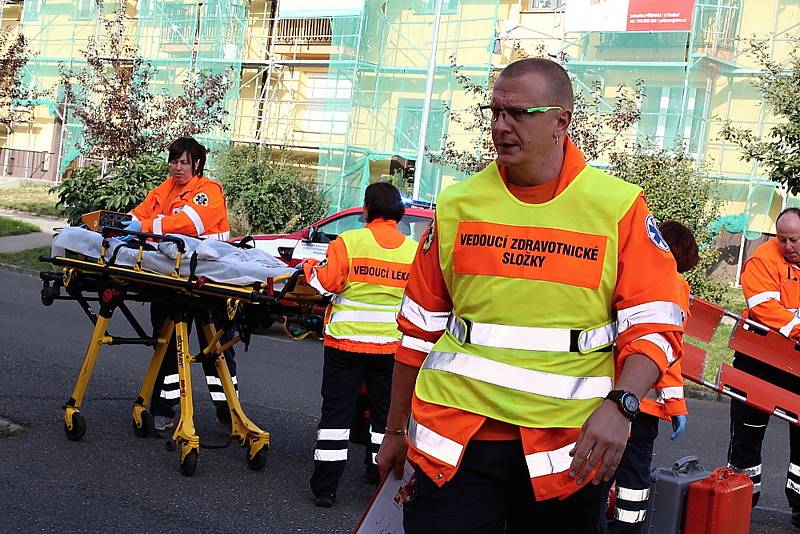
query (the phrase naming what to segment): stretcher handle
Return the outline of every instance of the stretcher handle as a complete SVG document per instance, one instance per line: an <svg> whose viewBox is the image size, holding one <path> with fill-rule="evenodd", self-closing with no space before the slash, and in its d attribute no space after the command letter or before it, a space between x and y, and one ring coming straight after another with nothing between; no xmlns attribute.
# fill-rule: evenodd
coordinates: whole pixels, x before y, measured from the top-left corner
<svg viewBox="0 0 800 534"><path fill-rule="evenodd" d="M120 235L132 235L140 238L151 239L158 241L163 241L175 243L180 253L185 253L186 247L184 241L180 238L174 236L168 235L157 234L127 230L109 226L102 227L101 233L104 238L113 237Z"/></svg>

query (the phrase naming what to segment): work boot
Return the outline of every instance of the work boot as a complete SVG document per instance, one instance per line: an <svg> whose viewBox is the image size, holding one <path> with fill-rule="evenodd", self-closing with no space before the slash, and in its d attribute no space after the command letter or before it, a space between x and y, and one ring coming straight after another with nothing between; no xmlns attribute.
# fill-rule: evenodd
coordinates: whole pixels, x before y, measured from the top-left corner
<svg viewBox="0 0 800 534"><path fill-rule="evenodd" d="M800 510L795 510L793 509L791 516L791 523L795 528L796 529L800 529Z"/></svg>
<svg viewBox="0 0 800 534"><path fill-rule="evenodd" d="M169 428L174 427L174 422L172 417L156 415L154 418L154 427L156 431L163 431Z"/></svg>
<svg viewBox="0 0 800 534"><path fill-rule="evenodd" d="M335 493L330 492L315 496L314 503L316 507L331 508L336 501L336 497Z"/></svg>

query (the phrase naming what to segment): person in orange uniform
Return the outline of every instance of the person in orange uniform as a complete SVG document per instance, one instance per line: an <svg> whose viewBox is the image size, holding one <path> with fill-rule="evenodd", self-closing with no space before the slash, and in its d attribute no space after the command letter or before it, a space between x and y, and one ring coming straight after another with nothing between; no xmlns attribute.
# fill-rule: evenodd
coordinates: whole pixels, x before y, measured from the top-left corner
<svg viewBox="0 0 800 534"><path fill-rule="evenodd" d="M229 229L226 200L221 185L203 175L207 149L193 138L186 137L175 140L168 148L168 161L170 176L158 186L149 192L145 199L130 212L132 220L127 223L126 229L156 234L177 234L222 240L229 239ZM173 337L156 380L151 408L156 430L164 430L175 425L172 420L180 395L175 342ZM203 365L207 383L221 423L229 425L230 417L222 386L212 361L204 361ZM159 332L170 311L162 303L153 302L151 306L151 322L155 333ZM238 390L234 352L232 348L224 354L234 382ZM203 345L204 339L198 325L198 338Z"/></svg>
<svg viewBox="0 0 800 534"><path fill-rule="evenodd" d="M530 58L511 63L498 75L488 107L497 158L485 170L444 190L439 196L434 224L424 235L412 268L398 320L403 337L395 358L391 407L378 464L382 476L401 476L406 459L416 468L412 499L403 509L406 534L451 532L468 533L593 532L607 496L599 482L611 479L623 452L639 401L681 353L682 323L674 262L639 189L589 166L567 134L575 101L567 72L548 59ZM614 341L620 374L614 379Z"/></svg>
<svg viewBox="0 0 800 534"><path fill-rule="evenodd" d="M616 482L616 499L613 519L608 523L608 531L613 534L640 534L645 519L650 483L650 471L654 442L658 434L658 419L671 421L673 428L671 439L676 440L685 429L687 410L684 397L680 361L675 361L641 402L640 413L633 421L629 440L615 476ZM676 261L678 273L685 273L695 267L699 261L698 246L690 229L676 221L664 221L658 226ZM688 317L690 288L684 277L678 274L676 280L680 288L681 307Z"/></svg>
<svg viewBox="0 0 800 534"><path fill-rule="evenodd" d="M396 324L396 317L417 243L396 229L405 212L400 193L389 183L374 183L366 188L364 206L365 228L344 232L330 244L325 261L305 260L304 271L308 282L321 293L333 296L325 315L324 364L321 392L323 400L314 456L314 471L310 483L316 506L331 507L335 501L338 484L345 467L350 429L361 385L366 382L370 409L370 440L366 478L377 480L377 468L374 462L375 454L383 439L389 404L394 353L399 345L400 334Z"/></svg>
<svg viewBox="0 0 800 534"><path fill-rule="evenodd" d="M746 317L771 328L788 338L800 341L800 232L800 208L788 208L780 213L776 221L776 236L758 247L745 264L741 277L741 284L747 304ZM731 429L728 464L735 471L748 474L754 483L752 505L756 505L760 497L762 460L761 447L770 416L733 398L730 407ZM736 351L732 366L800 395L800 378ZM796 528L800 528L800 428L790 424L790 455L785 492L792 511L791 522Z"/></svg>

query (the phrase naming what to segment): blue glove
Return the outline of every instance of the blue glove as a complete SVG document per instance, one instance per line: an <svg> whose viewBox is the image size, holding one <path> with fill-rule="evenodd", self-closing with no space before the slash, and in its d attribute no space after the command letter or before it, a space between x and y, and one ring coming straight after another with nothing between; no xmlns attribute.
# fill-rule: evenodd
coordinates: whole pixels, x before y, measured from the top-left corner
<svg viewBox="0 0 800 534"><path fill-rule="evenodd" d="M141 222L136 220L130 220L122 223L123 225L123 229L130 231L139 232L141 231ZM124 235L119 238L123 241L130 241L136 239L136 236L132 235Z"/></svg>
<svg viewBox="0 0 800 534"><path fill-rule="evenodd" d="M671 440L676 440L685 430L687 419L688 418L684 415L671 416L673 431L671 435Z"/></svg>

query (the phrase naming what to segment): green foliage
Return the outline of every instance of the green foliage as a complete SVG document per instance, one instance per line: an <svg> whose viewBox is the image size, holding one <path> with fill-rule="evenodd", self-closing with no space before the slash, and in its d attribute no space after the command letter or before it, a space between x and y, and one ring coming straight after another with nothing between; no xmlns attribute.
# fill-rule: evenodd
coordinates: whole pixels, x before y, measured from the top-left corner
<svg viewBox="0 0 800 534"><path fill-rule="evenodd" d="M39 227L24 221L6 217L0 217L0 237L12 236L17 235L21 235L40 231Z"/></svg>
<svg viewBox="0 0 800 534"><path fill-rule="evenodd" d="M286 233L302 228L321 218L325 213L328 203L319 187L311 177L305 175L302 170L288 155L287 151L249 145L235 145L223 152L217 160L219 174L218 179L223 186L228 201L232 234Z"/></svg>
<svg viewBox="0 0 800 534"><path fill-rule="evenodd" d="M756 60L761 69L755 84L761 91L766 102L770 105L777 120L764 137L758 138L752 130L733 127L730 123L724 125L721 135L722 139L733 142L743 150L742 160L754 161L765 168L771 180L787 185L791 194L800 194L800 39L794 36L794 44L787 61L777 61L770 56L770 41L752 39L749 43L749 52Z"/></svg>
<svg viewBox="0 0 800 534"><path fill-rule="evenodd" d="M56 206L58 199L55 194L51 193L47 186L35 185L37 186L25 186L10 188L0 188L0 208L8 209L38 215L53 217L60 217L64 214Z"/></svg>
<svg viewBox="0 0 800 534"><path fill-rule="evenodd" d="M134 159L121 162L109 175L102 176L98 166L93 165L75 170L50 191L57 193L59 200L58 205L62 207L70 225L79 225L81 215L95 210L104 209L121 212L127 212L141 202L150 190L163 181L168 175L167 163L162 159L147 154Z"/></svg>
<svg viewBox="0 0 800 534"><path fill-rule="evenodd" d="M719 251L707 247L713 238L710 228L711 223L718 215L720 203L714 184L698 169L696 161L689 156L681 146L671 151L663 149L653 150L638 143L628 152L612 152L610 173L642 188L650 210L658 221L675 220L684 224L692 231L702 250L699 266L685 274L694 294L713 302L719 302L725 294L725 286L711 279L706 272L714 265L719 255Z"/></svg>
<svg viewBox="0 0 800 534"><path fill-rule="evenodd" d="M38 260L41 255L49 256L51 251L50 245L16 252L0 253L0 264L13 265L30 270L37 271L52 269L51 265L47 263L43 263Z"/></svg>

